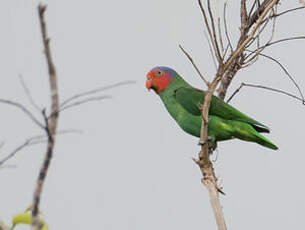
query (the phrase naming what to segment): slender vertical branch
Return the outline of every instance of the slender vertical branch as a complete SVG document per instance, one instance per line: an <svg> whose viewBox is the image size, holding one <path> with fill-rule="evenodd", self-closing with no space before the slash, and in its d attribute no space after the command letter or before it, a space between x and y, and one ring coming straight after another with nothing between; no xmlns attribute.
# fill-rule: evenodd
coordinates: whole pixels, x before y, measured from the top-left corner
<svg viewBox="0 0 305 230"><path fill-rule="evenodd" d="M225 29L225 33L227 40L228 43L230 48L231 52L233 52L233 48L228 32L226 17L226 12L227 2L225 2L224 5L223 14L223 18Z"/></svg>
<svg viewBox="0 0 305 230"><path fill-rule="evenodd" d="M220 65L222 62L222 61L219 47L217 38L215 25L214 20L214 18L211 7L210 0L207 0L208 4L208 10L211 23L212 29L213 34L212 35L213 39L212 37L212 42L214 43L215 47L215 51L216 57Z"/></svg>
<svg viewBox="0 0 305 230"><path fill-rule="evenodd" d="M221 56L219 50L218 44L217 41L215 28L214 21L212 13L210 6L210 1L208 0L208 11L211 18L211 19L213 34L212 33L211 29L209 24L207 15L203 6L201 0L198 0L199 5L203 16L204 18L205 25L209 35L209 37L211 41L215 55L219 63L221 62Z"/></svg>
<svg viewBox="0 0 305 230"><path fill-rule="evenodd" d="M36 186L34 193L33 201L32 220L32 230L38 230L40 227L40 223L38 215L39 205L44 182L47 174L52 157L55 143L55 135L57 127L58 115L59 104L57 82L57 78L56 73L51 54L49 43L49 39L47 35L47 31L46 26L44 15L46 10L46 5L39 4L38 9L39 18L42 35L42 37L48 69L51 95L51 115L48 119L44 112L44 114L46 125L45 130L47 134L48 138L47 148L45 157L41 168L39 174Z"/></svg>

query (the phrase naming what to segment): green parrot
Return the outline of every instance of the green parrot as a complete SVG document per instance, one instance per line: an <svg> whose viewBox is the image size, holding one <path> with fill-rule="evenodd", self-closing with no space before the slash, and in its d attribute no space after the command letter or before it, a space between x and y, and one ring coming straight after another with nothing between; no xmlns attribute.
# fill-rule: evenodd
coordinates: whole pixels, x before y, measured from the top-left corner
<svg viewBox="0 0 305 230"><path fill-rule="evenodd" d="M153 89L160 97L169 113L176 121L181 128L187 133L200 138L201 123L202 121L201 112L199 106L203 101L206 92L192 87L174 70L168 67L161 66L154 68L147 73L146 88L149 89ZM237 138L246 141L254 142L271 149L277 150L279 148L266 138L259 133L269 133L270 131L268 127L261 123L249 117L228 104L216 96L212 96L209 114L208 134L210 143L212 148L216 149L218 141L222 141Z"/></svg>

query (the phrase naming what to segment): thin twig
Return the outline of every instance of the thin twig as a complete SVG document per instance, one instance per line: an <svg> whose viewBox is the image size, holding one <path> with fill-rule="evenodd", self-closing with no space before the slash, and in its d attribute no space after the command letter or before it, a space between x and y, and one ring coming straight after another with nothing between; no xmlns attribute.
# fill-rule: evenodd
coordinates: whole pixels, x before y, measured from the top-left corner
<svg viewBox="0 0 305 230"><path fill-rule="evenodd" d="M271 60L278 64L280 67L285 73L292 82L298 91L302 99L300 100L304 101L304 99L305 101L304 96L302 92L301 89L294 78L291 75L285 67L276 59L268 55L261 53L259 55ZM247 51L252 52L254 51L247 50Z"/></svg>
<svg viewBox="0 0 305 230"><path fill-rule="evenodd" d="M207 41L208 47L209 45L209 50L211 54L215 69L216 71L218 67L217 66L215 55L213 49L213 45L212 47L211 42L206 32L207 31L204 31L204 35Z"/></svg>
<svg viewBox="0 0 305 230"><path fill-rule="evenodd" d="M304 40L305 38L305 36L295 36L297 37L292 37L281 39L268 43L263 46L258 48L259 49L264 49L266 47L279 43L288 41L297 40Z"/></svg>
<svg viewBox="0 0 305 230"><path fill-rule="evenodd" d="M2 165L17 154L18 152L28 146L34 145L42 143L43 143L47 140L42 140L42 139L47 137L44 135L38 135L40 136L36 136L29 138L26 140L21 145L16 148L9 154L1 160L0 161L0 166Z"/></svg>
<svg viewBox="0 0 305 230"><path fill-rule="evenodd" d="M30 92L30 91L27 86L21 74L20 73L19 77L21 84L29 100L32 105L37 111L41 113L42 109L36 104Z"/></svg>
<svg viewBox="0 0 305 230"><path fill-rule="evenodd" d="M223 17L224 19L225 31L226 37L231 50L232 53L233 51L233 49L230 39L228 32L226 17L226 12L227 2L225 2L224 5Z"/></svg>
<svg viewBox="0 0 305 230"><path fill-rule="evenodd" d="M205 83L208 87L210 83L209 83L200 71L196 64L194 62L191 56L187 53L183 47L179 44L179 47L182 51L187 57L190 61L197 72L201 78Z"/></svg>
<svg viewBox="0 0 305 230"><path fill-rule="evenodd" d="M226 102L229 103L233 98L241 89L244 85L244 83L241 83L241 84L233 93Z"/></svg>
<svg viewBox="0 0 305 230"><path fill-rule="evenodd" d="M222 57L224 56L224 47L222 35L221 27L220 18L218 18L218 31L220 43L222 53ZM221 59L224 60L222 58Z"/></svg>
<svg viewBox="0 0 305 230"><path fill-rule="evenodd" d="M38 144L46 143L47 141L47 136L45 135L36 135L38 136L34 136L27 139L20 145L16 148L14 150L1 160L0 161L0 166L2 166L2 165L13 157L20 151L27 147ZM71 129L67 130L61 130L57 132L56 131L56 136L63 134L72 133L79 133L77 134L83 133L79 130L74 129ZM4 144L4 142L1 142L1 144L0 148L2 148Z"/></svg>
<svg viewBox="0 0 305 230"><path fill-rule="evenodd" d="M297 10L304 9L305 7L305 6L301 6L303 7L298 7L284 11L277 14L274 14L270 17L278 17L283 15Z"/></svg>
<svg viewBox="0 0 305 230"><path fill-rule="evenodd" d="M217 47L216 48L217 41L215 45L215 41L211 31L210 26L208 22L208 19L205 11L202 5L202 4L201 0L198 0L199 5L203 16L204 18L205 25L209 35L212 45L214 49L215 54L218 61L220 60L220 56L218 56ZM214 28L215 30L215 27Z"/></svg>
<svg viewBox="0 0 305 230"><path fill-rule="evenodd" d="M212 29L213 34L211 39L214 44L216 57L218 61L218 62L221 66L222 61L220 52L218 43L217 38L215 26L214 19L214 17L211 9L210 0L207 0L208 10L211 23Z"/></svg>
<svg viewBox="0 0 305 230"><path fill-rule="evenodd" d="M241 83L241 84L234 92L227 101L228 104L232 99L244 86L246 87L250 87L263 89L279 93L283 94L298 100L302 102L303 105L305 105L305 100L297 96L287 92L283 90L278 89L270 87L259 85L245 83Z"/></svg>
<svg viewBox="0 0 305 230"><path fill-rule="evenodd" d="M67 104L64 106L60 107L58 111L55 111L55 113L58 113L73 107L84 104L85 103L91 102L94 101L99 101L104 99L108 99L112 98L111 96L107 95L103 96L93 97L87 98L82 100ZM53 115L51 113L51 115L49 117Z"/></svg>
<svg viewBox="0 0 305 230"><path fill-rule="evenodd" d="M257 7L257 0L255 0L252 5L248 15L252 15L252 13L255 8L256 5Z"/></svg>
<svg viewBox="0 0 305 230"><path fill-rule="evenodd" d="M121 86L129 84L133 84L137 82L136 81L128 80L130 81L125 81L116 83L108 86L101 87L91 90L80 93L66 99L60 104L60 107L62 107L68 103L74 100L82 97L87 96L101 92L110 89Z"/></svg>
<svg viewBox="0 0 305 230"><path fill-rule="evenodd" d="M22 111L37 125L41 128L44 128L44 126L26 107L21 104L20 103L5 99L0 99L0 103L11 105L17 108L18 108Z"/></svg>

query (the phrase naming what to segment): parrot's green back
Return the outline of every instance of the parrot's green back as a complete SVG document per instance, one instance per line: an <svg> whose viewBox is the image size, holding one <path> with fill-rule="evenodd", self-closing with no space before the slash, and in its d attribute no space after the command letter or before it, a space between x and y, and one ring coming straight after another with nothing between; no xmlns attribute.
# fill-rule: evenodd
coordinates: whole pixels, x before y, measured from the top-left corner
<svg viewBox="0 0 305 230"><path fill-rule="evenodd" d="M211 102L209 113L209 119L208 134L215 149L217 145L217 142L236 138L247 141L255 142L266 147L273 149L279 149L273 143L259 133L260 132L269 132L268 127L244 114L217 97L213 95ZM159 93L160 96L167 110L185 132L195 136L200 137L201 121L202 123L201 113L199 106L203 101L206 92L194 88L191 86L181 77L175 72L175 75L170 83L165 90Z"/></svg>

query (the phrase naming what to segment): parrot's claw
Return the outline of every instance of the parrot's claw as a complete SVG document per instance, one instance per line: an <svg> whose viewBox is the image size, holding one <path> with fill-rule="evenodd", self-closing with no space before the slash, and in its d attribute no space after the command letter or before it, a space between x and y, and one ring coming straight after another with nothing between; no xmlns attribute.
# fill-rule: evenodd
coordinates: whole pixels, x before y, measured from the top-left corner
<svg viewBox="0 0 305 230"><path fill-rule="evenodd" d="M203 140L199 139L198 145L199 145L203 146L205 143ZM212 140L212 137L208 136L207 140L208 138L207 142L208 140L208 144L212 142L213 138ZM209 146L210 146L210 145L209 144Z"/></svg>
<svg viewBox="0 0 305 230"><path fill-rule="evenodd" d="M203 107L203 104L202 103L198 103L197 106L199 109L201 111Z"/></svg>

